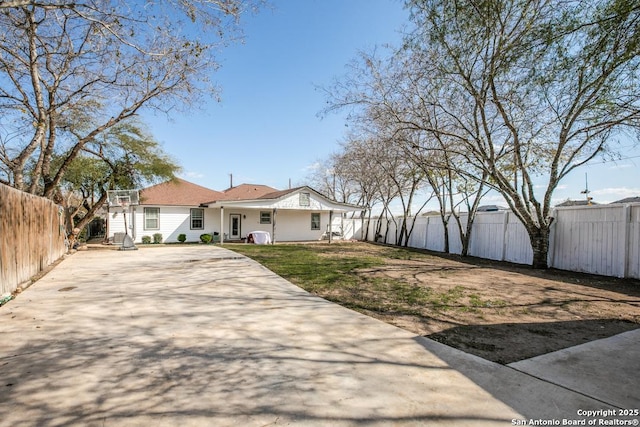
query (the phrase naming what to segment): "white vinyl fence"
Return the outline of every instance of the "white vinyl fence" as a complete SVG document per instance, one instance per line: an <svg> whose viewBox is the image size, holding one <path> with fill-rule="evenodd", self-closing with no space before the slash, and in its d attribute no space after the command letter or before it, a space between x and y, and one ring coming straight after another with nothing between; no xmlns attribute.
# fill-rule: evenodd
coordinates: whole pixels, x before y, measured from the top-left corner
<svg viewBox="0 0 640 427"><path fill-rule="evenodd" d="M548 266L560 269L608 276L640 279L640 204L599 205L556 208L552 214L555 218L551 230L549 255ZM530 265L534 254L525 228L516 216L510 211L480 212L475 218L468 255L489 259ZM415 225L407 246L444 252L444 224L439 216L409 218L409 225L415 220ZM362 220L341 219L345 238L363 239ZM395 243L398 226L391 221L383 221L377 241L390 244ZM461 240L455 220L451 218L448 225L450 246L449 253L461 254ZM368 240L376 241L377 218L368 223ZM463 213L463 223L467 220Z"/></svg>

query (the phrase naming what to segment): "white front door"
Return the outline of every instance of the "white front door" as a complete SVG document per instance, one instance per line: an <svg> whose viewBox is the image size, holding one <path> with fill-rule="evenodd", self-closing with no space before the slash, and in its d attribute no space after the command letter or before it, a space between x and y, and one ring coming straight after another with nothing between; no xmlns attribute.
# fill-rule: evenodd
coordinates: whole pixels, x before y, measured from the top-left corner
<svg viewBox="0 0 640 427"><path fill-rule="evenodd" d="M241 235L241 214L230 214L229 233L229 239L234 240L240 239Z"/></svg>

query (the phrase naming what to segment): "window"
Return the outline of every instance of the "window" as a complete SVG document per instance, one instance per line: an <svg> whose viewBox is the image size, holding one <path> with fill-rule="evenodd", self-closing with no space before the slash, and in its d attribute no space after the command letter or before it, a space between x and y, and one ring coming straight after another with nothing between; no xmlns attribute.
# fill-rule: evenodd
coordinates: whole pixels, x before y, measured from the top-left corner
<svg viewBox="0 0 640 427"><path fill-rule="evenodd" d="M320 213L312 213L311 216L311 230L320 230Z"/></svg>
<svg viewBox="0 0 640 427"><path fill-rule="evenodd" d="M310 193L306 192L303 192L299 194L299 205L302 206L310 206Z"/></svg>
<svg viewBox="0 0 640 427"><path fill-rule="evenodd" d="M271 212L269 211L261 211L260 214L260 224L271 224Z"/></svg>
<svg viewBox="0 0 640 427"><path fill-rule="evenodd" d="M193 208L192 210L191 208L191 229L196 230L200 230L204 229L204 209L197 208Z"/></svg>
<svg viewBox="0 0 640 427"><path fill-rule="evenodd" d="M144 208L144 230L159 230L159 218L160 208Z"/></svg>

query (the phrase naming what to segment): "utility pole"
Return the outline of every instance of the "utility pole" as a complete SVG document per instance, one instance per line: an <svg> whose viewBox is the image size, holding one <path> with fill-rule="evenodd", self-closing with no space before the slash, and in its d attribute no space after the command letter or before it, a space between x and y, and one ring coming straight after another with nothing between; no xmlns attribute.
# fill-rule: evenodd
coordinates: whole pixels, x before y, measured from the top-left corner
<svg viewBox="0 0 640 427"><path fill-rule="evenodd" d="M585 175L585 190L581 191L581 194L585 194L587 205L592 205L591 201L592 201L593 198L589 196L590 191L588 188L588 177L586 172Z"/></svg>

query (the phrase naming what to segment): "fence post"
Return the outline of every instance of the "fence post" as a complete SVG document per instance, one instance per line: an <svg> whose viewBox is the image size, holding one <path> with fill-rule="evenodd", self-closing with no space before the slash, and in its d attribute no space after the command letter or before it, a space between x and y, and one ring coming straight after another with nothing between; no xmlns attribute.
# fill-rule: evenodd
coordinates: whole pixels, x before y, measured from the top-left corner
<svg viewBox="0 0 640 427"><path fill-rule="evenodd" d="M631 221L631 206L628 204L623 204L623 214L624 228L622 254L622 275L621 277L625 278L629 276L630 254L630 243Z"/></svg>
<svg viewBox="0 0 640 427"><path fill-rule="evenodd" d="M553 219L550 225L548 254L547 257L548 267L553 267L555 263L555 258L556 234L556 230L558 221L558 217L556 209L551 209L551 216Z"/></svg>
<svg viewBox="0 0 640 427"><path fill-rule="evenodd" d="M427 221L425 225L425 232L424 245L424 249L428 249L429 228L430 220L431 216L427 216Z"/></svg>

